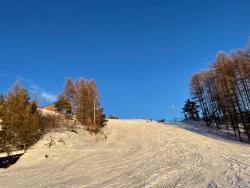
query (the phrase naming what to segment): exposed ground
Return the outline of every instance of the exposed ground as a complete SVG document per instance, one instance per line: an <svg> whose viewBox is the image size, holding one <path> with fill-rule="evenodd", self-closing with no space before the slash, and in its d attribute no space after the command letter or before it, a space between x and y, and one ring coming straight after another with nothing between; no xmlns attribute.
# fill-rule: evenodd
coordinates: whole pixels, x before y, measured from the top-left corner
<svg viewBox="0 0 250 188"><path fill-rule="evenodd" d="M16 164L7 169L0 169L0 187L8 188L9 187L105 187L109 188L130 187L188 187L193 188L210 187L250 187L250 147L249 145L223 139L217 139L186 130L172 125L165 125L153 122L149 123L143 120L110 120L104 131L107 136L107 140L105 135L91 136L83 130L78 130L78 133L71 132L53 133L49 133L32 148L26 152ZM50 149L48 143L52 143Z"/></svg>

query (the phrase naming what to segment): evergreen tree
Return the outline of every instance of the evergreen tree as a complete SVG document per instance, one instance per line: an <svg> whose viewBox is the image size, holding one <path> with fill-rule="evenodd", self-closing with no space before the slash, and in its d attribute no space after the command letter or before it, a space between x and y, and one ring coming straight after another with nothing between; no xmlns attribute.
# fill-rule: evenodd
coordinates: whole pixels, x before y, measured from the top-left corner
<svg viewBox="0 0 250 188"><path fill-rule="evenodd" d="M3 113L4 97L1 93L0 96L0 119Z"/></svg>
<svg viewBox="0 0 250 188"><path fill-rule="evenodd" d="M3 105L4 101L4 95L2 94L0 94L0 105Z"/></svg>
<svg viewBox="0 0 250 188"><path fill-rule="evenodd" d="M61 113L65 115L71 115L72 111L72 107L69 101L66 99L65 98L63 95L60 95L54 105L55 105L56 110Z"/></svg>
<svg viewBox="0 0 250 188"><path fill-rule="evenodd" d="M199 120L199 112L198 107L195 102L190 100L189 98L185 103L184 107L182 108L183 110L184 115L186 120L190 119L195 120Z"/></svg>

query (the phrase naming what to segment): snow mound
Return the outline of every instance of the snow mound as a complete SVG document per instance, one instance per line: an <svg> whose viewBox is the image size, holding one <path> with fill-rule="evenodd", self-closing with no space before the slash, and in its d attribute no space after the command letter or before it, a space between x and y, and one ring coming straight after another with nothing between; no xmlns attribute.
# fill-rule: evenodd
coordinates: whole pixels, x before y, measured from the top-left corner
<svg viewBox="0 0 250 188"><path fill-rule="evenodd" d="M193 188L198 187L250 187L250 149L249 145L232 142L225 140L218 140L173 126L166 125L155 122L148 122L145 120L109 120L108 124L104 129L103 134L93 136L81 129L76 132L67 131L47 134L35 145L13 166L5 170L0 170L0 187L105 187L109 188L130 187L189 187Z"/></svg>

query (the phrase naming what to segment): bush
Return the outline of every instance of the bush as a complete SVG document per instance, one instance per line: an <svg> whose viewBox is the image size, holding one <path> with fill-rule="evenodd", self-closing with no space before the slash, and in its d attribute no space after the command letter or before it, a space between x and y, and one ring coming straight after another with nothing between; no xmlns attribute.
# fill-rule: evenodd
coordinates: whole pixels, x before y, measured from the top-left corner
<svg viewBox="0 0 250 188"><path fill-rule="evenodd" d="M42 130L43 132L47 132L53 130L73 130L75 127L77 123L76 120L72 119L69 119L65 118L65 116L61 114L47 114L42 117Z"/></svg>
<svg viewBox="0 0 250 188"><path fill-rule="evenodd" d="M52 129L54 129L59 128L60 124L60 120L61 118L57 115L47 114L43 116L42 119L41 123L42 125L42 130L45 131Z"/></svg>

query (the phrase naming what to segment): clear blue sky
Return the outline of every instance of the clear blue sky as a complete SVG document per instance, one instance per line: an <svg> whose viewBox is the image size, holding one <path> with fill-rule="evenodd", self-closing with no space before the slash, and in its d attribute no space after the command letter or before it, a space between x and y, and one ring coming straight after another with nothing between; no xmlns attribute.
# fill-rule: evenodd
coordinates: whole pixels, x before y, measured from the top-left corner
<svg viewBox="0 0 250 188"><path fill-rule="evenodd" d="M21 79L26 87L33 93L39 92L41 96L41 104L47 104L61 91L64 80L68 75L74 78L82 76L91 79L95 79L101 96L101 103L105 108L106 114L115 114L123 118L162 118L171 119L171 104L175 105L177 116L181 115L180 111L184 102L189 96L189 80L192 73L205 68L214 60L216 53L220 50L229 51L236 48L244 48L250 33L250 0L214 0L200 1L148 0L98 0L75 0L61 1L45 0L24 0L20 1L2 0L0 4L0 92L5 93L11 85L15 79Z"/></svg>

